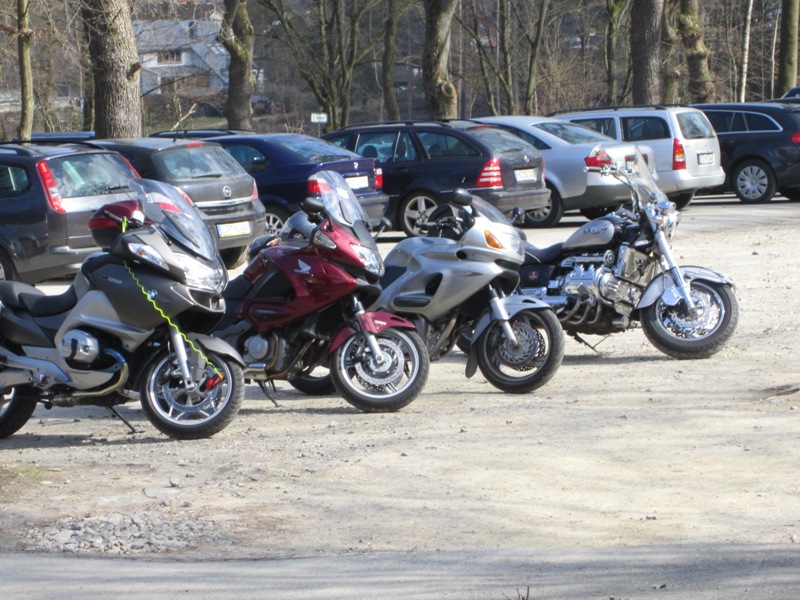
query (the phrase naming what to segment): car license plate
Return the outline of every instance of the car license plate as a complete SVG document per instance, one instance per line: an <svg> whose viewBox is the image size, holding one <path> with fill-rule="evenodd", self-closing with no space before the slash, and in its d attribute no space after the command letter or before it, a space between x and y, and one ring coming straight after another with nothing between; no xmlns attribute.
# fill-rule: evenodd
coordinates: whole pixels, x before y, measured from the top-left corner
<svg viewBox="0 0 800 600"><path fill-rule="evenodd" d="M239 222L219 224L217 226L217 231L220 238L226 238L247 235L251 235L251 227L250 222L245 221L243 222Z"/></svg>
<svg viewBox="0 0 800 600"><path fill-rule="evenodd" d="M367 176L360 176L356 177L349 177L345 179L351 189L356 190L367 188L369 187L369 180Z"/></svg>
<svg viewBox="0 0 800 600"><path fill-rule="evenodd" d="M515 177L516 182L532 181L536 179L536 171L533 169L519 169L514 171Z"/></svg>
<svg viewBox="0 0 800 600"><path fill-rule="evenodd" d="M714 161L714 154L710 152L705 153L698 153L697 157L699 165L712 165Z"/></svg>

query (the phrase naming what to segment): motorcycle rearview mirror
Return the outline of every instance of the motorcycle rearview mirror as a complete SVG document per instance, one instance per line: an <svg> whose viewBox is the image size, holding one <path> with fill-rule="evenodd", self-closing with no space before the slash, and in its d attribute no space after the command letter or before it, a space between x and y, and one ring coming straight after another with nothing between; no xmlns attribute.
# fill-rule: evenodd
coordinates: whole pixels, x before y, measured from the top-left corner
<svg viewBox="0 0 800 600"><path fill-rule="evenodd" d="M472 203L472 194L464 188L458 188L453 191L450 201L453 204L459 206L470 206Z"/></svg>
<svg viewBox="0 0 800 600"><path fill-rule="evenodd" d="M391 221L387 217L383 216L380 220L378 227L374 234L373 238L376 239L385 231L391 229L392 225Z"/></svg>
<svg viewBox="0 0 800 600"><path fill-rule="evenodd" d="M524 219L525 215L524 211L518 206L514 208L509 219L513 225L520 225L524 223Z"/></svg>

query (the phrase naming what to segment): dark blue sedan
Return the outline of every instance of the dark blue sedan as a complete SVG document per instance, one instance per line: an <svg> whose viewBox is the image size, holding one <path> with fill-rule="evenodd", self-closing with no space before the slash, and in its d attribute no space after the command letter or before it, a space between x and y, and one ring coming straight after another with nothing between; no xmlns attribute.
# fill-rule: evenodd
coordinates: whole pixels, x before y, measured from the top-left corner
<svg viewBox="0 0 800 600"><path fill-rule="evenodd" d="M299 204L308 196L307 181L310 175L321 170L330 170L338 172L345 178L365 210L373 227L378 225L386 210L389 198L382 191L382 171L378 159L364 157L315 137L301 134L281 133L277 134L245 134L214 137L213 141L221 145L255 179L260 199L264 205L267 215L266 228L268 233L278 233L289 215L299 210Z"/></svg>

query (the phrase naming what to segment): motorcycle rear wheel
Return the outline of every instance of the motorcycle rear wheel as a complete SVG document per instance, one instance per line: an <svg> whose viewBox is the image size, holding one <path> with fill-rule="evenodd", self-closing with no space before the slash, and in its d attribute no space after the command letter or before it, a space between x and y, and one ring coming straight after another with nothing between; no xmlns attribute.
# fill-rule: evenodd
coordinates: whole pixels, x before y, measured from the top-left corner
<svg viewBox="0 0 800 600"><path fill-rule="evenodd" d="M329 373L320 368L310 371L306 371L288 380L288 383L297 390L309 396L322 396L335 394L336 390Z"/></svg>
<svg viewBox="0 0 800 600"><path fill-rule="evenodd" d="M555 315L551 310L523 310L513 316L509 322L519 342L519 346L514 346L507 338L500 322L495 321L483 332L478 340L476 349L479 368L486 379L497 388L508 393L528 393L546 384L555 374L562 362L565 348L563 328Z"/></svg>
<svg viewBox="0 0 800 600"><path fill-rule="evenodd" d="M369 349L363 335L353 335L336 349L329 363L330 374L336 388L347 402L364 412L394 412L410 404L418 395L426 383L429 371L429 355L425 344L416 332L397 328L388 328L375 335L386 362L378 365Z"/></svg>
<svg viewBox="0 0 800 600"><path fill-rule="evenodd" d="M0 439L7 438L22 428L30 418L35 410L38 401L39 393L33 388L29 386L21 386L5 390L0 397Z"/></svg>
<svg viewBox="0 0 800 600"><path fill-rule="evenodd" d="M141 391L141 403L151 423L161 432L176 439L200 439L210 437L222 430L232 421L239 411L244 397L244 377L241 367L231 360L212 352L205 353L209 363L205 370L205 377L213 376L216 369L222 376L222 381L209 390L187 393L174 354L163 352L151 364L144 378Z"/></svg>
<svg viewBox="0 0 800 600"><path fill-rule="evenodd" d="M733 334L738 322L739 314L738 302L730 286L706 281L694 280L689 283L693 300L698 308L699 314L693 320L686 312L682 302L675 306L667 306L660 299L642 310L640 317L643 330L648 340L660 351L677 359L701 359L710 357L719 351Z"/></svg>

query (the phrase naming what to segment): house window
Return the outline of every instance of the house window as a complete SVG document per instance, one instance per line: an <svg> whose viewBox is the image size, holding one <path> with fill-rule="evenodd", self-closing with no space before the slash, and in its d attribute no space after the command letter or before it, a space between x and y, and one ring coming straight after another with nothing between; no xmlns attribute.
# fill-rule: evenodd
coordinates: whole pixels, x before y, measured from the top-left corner
<svg viewBox="0 0 800 600"><path fill-rule="evenodd" d="M171 77L161 77L160 82L160 92L163 94L171 94L175 93L177 88L175 79Z"/></svg>
<svg viewBox="0 0 800 600"><path fill-rule="evenodd" d="M211 83L210 74L206 72L204 73L197 73L191 76L189 82L192 87L196 90L206 90L210 87Z"/></svg>
<svg viewBox="0 0 800 600"><path fill-rule="evenodd" d="M70 97L70 89L69 84L64 83L56 84L56 94L57 98L61 98L61 99Z"/></svg>
<svg viewBox="0 0 800 600"><path fill-rule="evenodd" d="M180 50L167 50L163 51L159 51L157 55L157 59L159 64L180 64L182 56Z"/></svg>

